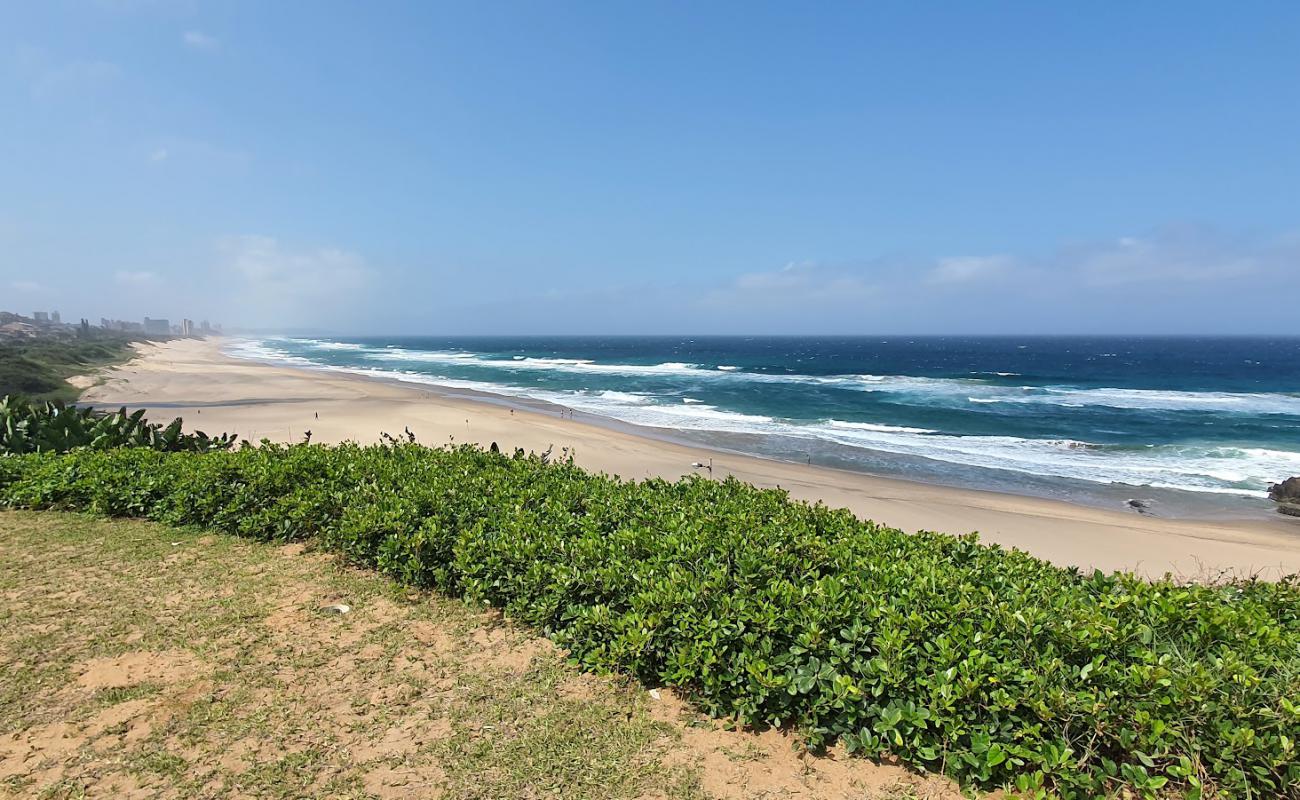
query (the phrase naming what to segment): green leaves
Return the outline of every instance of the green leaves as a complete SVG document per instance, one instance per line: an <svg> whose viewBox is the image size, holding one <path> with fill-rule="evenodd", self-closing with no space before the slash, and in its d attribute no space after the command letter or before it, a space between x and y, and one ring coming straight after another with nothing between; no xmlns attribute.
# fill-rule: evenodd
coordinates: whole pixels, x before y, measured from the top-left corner
<svg viewBox="0 0 1300 800"><path fill-rule="evenodd" d="M166 427L146 422L144 408L127 415L125 409L110 413L74 406L66 406L60 401L33 402L17 396L0 397L0 455L39 452L62 453L81 448L100 450L122 447L144 447L168 452L181 451L199 452L228 449L235 443L235 436L227 434L212 438L200 431L190 435L182 432L183 419L177 418Z"/></svg>
<svg viewBox="0 0 1300 800"><path fill-rule="evenodd" d="M5 436L52 443L0 458L0 505L141 516L265 539L313 538L355 563L376 567L396 579L494 605L551 637L588 670L625 672L654 685L680 686L705 711L745 723L791 725L815 748L840 740L852 753L885 754L980 785L1012 787L1027 796L1090 797L1117 793L1246 796L1284 796L1300 783L1300 588L1295 579L1202 586L1059 569L1025 554L981 545L972 537L904 533L731 480L623 481L584 472L567 461L507 456L466 446L434 450L395 440L383 446L266 445L222 452L161 452L207 449L200 440L187 444L178 422L161 429L124 412L90 420L111 442L138 442L153 449L82 445L60 456L68 410L52 406L32 429L31 414L0 414Z"/></svg>

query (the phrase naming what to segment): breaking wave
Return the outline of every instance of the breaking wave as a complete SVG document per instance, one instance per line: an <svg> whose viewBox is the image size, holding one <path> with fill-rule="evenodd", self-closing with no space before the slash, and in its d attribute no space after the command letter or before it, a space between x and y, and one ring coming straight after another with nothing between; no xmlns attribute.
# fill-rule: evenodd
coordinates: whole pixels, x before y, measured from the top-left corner
<svg viewBox="0 0 1300 800"><path fill-rule="evenodd" d="M695 431L782 438L793 447L821 443L858 450L867 465L875 452L964 466L1102 483L1159 487L1260 497L1272 481L1300 472L1300 453L1263 446L1207 444L1120 444L1073 439L969 434L867 419L801 418L796 399L788 418L728 409L726 399L739 393L761 394L765 384L805 385L867 393L896 406L957 411L968 416L1001 414L1042 415L1034 406L1056 408L1066 415L1076 408L1103 408L1131 414L1200 413L1261 416L1300 415L1300 394L1203 392L1124 388L1018 385L1019 374L1005 371L964 378L865 374L815 375L758 371L732 365L665 361L658 363L607 363L592 359L371 346L317 339L264 339L235 341L227 351L239 357L367 375L429 385L476 390L551 403L635 425L671 431Z"/></svg>

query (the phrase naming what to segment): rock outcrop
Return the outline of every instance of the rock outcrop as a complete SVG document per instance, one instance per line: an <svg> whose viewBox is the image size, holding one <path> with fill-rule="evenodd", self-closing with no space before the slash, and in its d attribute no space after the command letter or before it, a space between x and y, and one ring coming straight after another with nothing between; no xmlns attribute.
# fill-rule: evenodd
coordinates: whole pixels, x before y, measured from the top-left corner
<svg viewBox="0 0 1300 800"><path fill-rule="evenodd" d="M1269 487L1269 497L1278 504L1278 512L1285 514L1300 517L1300 476L1290 478Z"/></svg>

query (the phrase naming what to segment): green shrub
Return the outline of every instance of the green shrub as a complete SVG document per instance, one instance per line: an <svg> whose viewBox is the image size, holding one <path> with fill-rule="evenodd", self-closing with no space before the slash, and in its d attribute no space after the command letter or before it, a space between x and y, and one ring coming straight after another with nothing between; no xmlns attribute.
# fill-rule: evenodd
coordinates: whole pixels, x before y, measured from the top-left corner
<svg viewBox="0 0 1300 800"><path fill-rule="evenodd" d="M1300 782L1300 584L1294 579L1206 586L1062 569L1017 551L979 544L973 535L908 534L731 480L623 481L532 456L509 457L469 447L438 449L392 443L381 446L267 446L201 454L130 449L0 457L0 505L134 515L276 541L313 537L357 564L372 565L400 580L495 605L554 638L588 669L624 671L652 684L681 687L706 711L752 724L794 725L814 748L836 740L865 755L890 754L970 783L1085 798L1127 787L1145 795L1167 792L1232 796L1295 796Z"/></svg>
<svg viewBox="0 0 1300 800"><path fill-rule="evenodd" d="M65 452L77 448L107 449L122 447L143 447L167 451L199 451L228 449L236 439L228 433L213 438L200 431L190 434L182 433L182 418L176 418L169 425L153 424L144 419L144 408L128 415L125 408L113 413L95 410L87 407L67 406L59 401L32 401L17 395L0 396L0 454L19 454L31 452Z"/></svg>

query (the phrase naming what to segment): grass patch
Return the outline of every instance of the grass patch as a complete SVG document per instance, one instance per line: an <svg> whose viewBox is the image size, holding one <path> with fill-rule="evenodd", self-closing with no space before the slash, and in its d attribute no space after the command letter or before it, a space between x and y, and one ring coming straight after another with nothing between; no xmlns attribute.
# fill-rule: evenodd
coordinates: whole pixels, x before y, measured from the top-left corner
<svg viewBox="0 0 1300 800"><path fill-rule="evenodd" d="M111 706L130 701L151 697L159 693L162 687L158 684L152 683L142 683L125 686L105 688L96 692L92 701L101 707Z"/></svg>
<svg viewBox="0 0 1300 800"><path fill-rule="evenodd" d="M0 796L66 798L89 796L315 797L382 798L427 793L449 798L522 796L543 785L562 797L701 797L693 763L664 766L665 757L682 749L672 725L651 718L641 691L608 683L578 703L557 689L574 673L560 653L460 602L400 591L381 576L341 568L332 559L222 536L206 536L141 522L96 520L72 515L0 512ZM344 616L322 616L317 608L343 600L354 608Z"/></svg>

